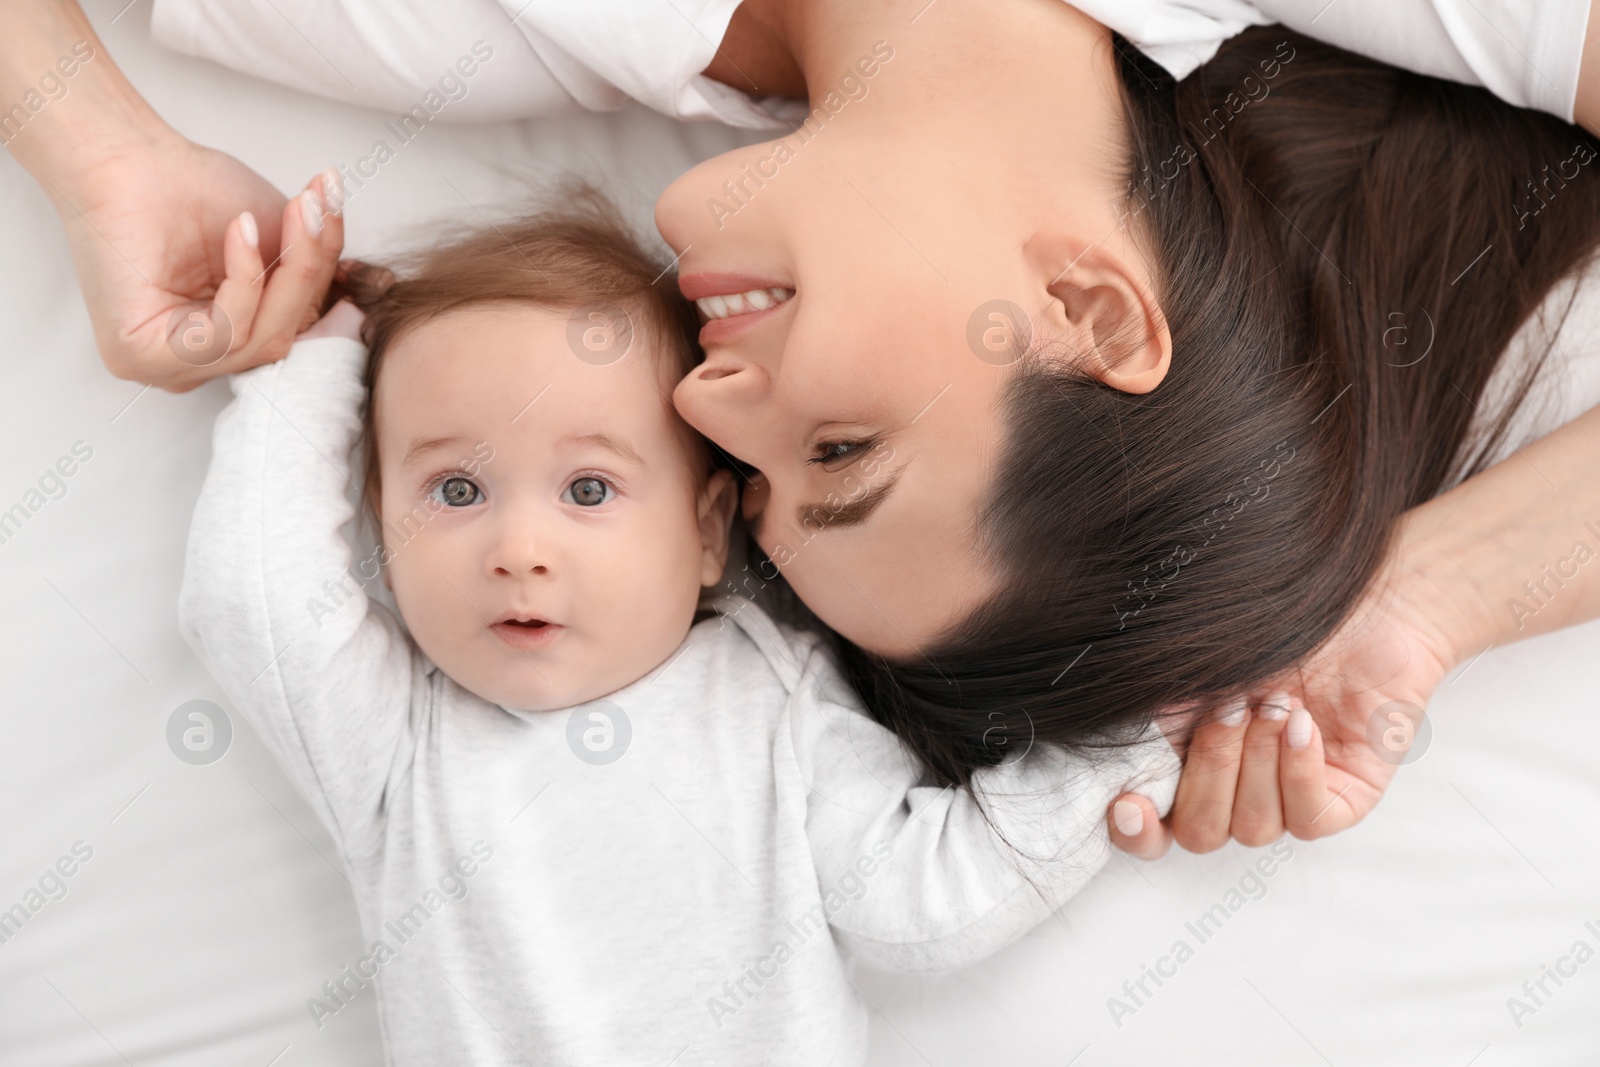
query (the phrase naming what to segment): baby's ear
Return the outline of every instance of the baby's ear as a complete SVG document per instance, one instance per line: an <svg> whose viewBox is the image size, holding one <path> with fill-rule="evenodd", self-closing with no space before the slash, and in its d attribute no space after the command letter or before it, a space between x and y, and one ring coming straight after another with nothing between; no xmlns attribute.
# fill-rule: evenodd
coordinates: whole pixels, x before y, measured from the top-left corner
<svg viewBox="0 0 1600 1067"><path fill-rule="evenodd" d="M720 581L725 568L729 549L729 533L734 512L738 502L738 491L733 472L723 469L713 471L699 497L698 506L699 526L703 552L701 585L705 587L714 586Z"/></svg>

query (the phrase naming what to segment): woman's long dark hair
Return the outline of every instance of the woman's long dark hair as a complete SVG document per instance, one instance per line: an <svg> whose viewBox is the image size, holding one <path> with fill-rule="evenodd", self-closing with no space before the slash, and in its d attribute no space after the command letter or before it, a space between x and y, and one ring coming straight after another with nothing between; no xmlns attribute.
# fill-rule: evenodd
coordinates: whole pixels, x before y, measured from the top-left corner
<svg viewBox="0 0 1600 1067"><path fill-rule="evenodd" d="M1551 116L1509 107L1484 90L1400 71L1273 26L1253 29L1229 41L1209 64L1180 84L1115 36L1131 141L1127 224L1151 254L1174 347L1169 375L1153 392L1136 396L1027 358L1006 393L1009 436L982 519L1003 590L924 655L893 661L838 642L846 672L878 720L896 732L940 783L967 784L973 771L1036 739L1082 750L1121 742L1165 707L1201 713L1280 674L1318 648L1354 608L1381 565L1398 515L1480 469L1543 359L1530 362L1481 443L1467 440L1487 382L1507 344L1555 283L1581 266L1600 240L1600 180L1587 171L1598 150L1586 133Z"/></svg>

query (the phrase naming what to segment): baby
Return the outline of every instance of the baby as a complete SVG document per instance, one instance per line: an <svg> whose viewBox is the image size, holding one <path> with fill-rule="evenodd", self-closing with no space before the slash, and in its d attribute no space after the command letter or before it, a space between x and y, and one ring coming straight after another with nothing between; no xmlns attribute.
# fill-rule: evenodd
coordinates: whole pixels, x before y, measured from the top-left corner
<svg viewBox="0 0 1600 1067"><path fill-rule="evenodd" d="M356 895L368 950L313 993L307 1007L318 1029L371 982L391 1064L859 1064L867 1051L867 1009L848 977L852 957L889 970L934 971L966 965L1010 942L1062 904L1107 859L1106 806L1132 784L1168 808L1178 761L1157 729L1092 765L1041 745L980 772L969 791L935 788L844 684L819 636L780 623L749 598L713 594L727 565L737 484L670 405L671 388L696 360L694 311L606 212L569 210L491 227L425 254L401 281L362 296L367 316L341 303L279 361L234 374L190 535L179 609L183 634L296 781L332 835ZM381 522L382 546L359 561L341 534L361 503ZM382 571L399 618L363 588ZM366 474L359 493L348 457L359 442Z"/></svg>

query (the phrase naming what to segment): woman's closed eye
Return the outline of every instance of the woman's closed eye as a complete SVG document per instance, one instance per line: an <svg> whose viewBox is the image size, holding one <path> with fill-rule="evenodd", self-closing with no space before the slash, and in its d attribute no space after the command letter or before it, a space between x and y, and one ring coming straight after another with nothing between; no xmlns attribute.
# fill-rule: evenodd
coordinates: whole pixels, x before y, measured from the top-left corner
<svg viewBox="0 0 1600 1067"><path fill-rule="evenodd" d="M821 466L825 469L831 471L852 462L873 448L877 441L876 437L857 440L843 440L818 443L815 447L813 456L805 460L808 464Z"/></svg>

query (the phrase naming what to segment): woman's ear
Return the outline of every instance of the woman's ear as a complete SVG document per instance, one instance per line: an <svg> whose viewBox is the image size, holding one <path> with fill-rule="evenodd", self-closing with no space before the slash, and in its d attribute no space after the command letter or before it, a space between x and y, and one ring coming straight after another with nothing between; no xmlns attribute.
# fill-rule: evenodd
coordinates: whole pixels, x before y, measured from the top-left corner
<svg viewBox="0 0 1600 1067"><path fill-rule="evenodd" d="M738 502L738 489L733 472L723 469L712 471L698 501L698 515L703 554L701 583L703 587L715 586L721 581L729 550L729 536L733 514Z"/></svg>
<svg viewBox="0 0 1600 1067"><path fill-rule="evenodd" d="M1038 263L1048 272L1045 288L1051 298L1045 315L1057 344L1072 361L1072 367L1122 391L1141 395L1157 388L1170 369L1172 338L1155 289L1145 272L1141 256L1124 240L1112 239L1074 253L1040 257Z"/></svg>

